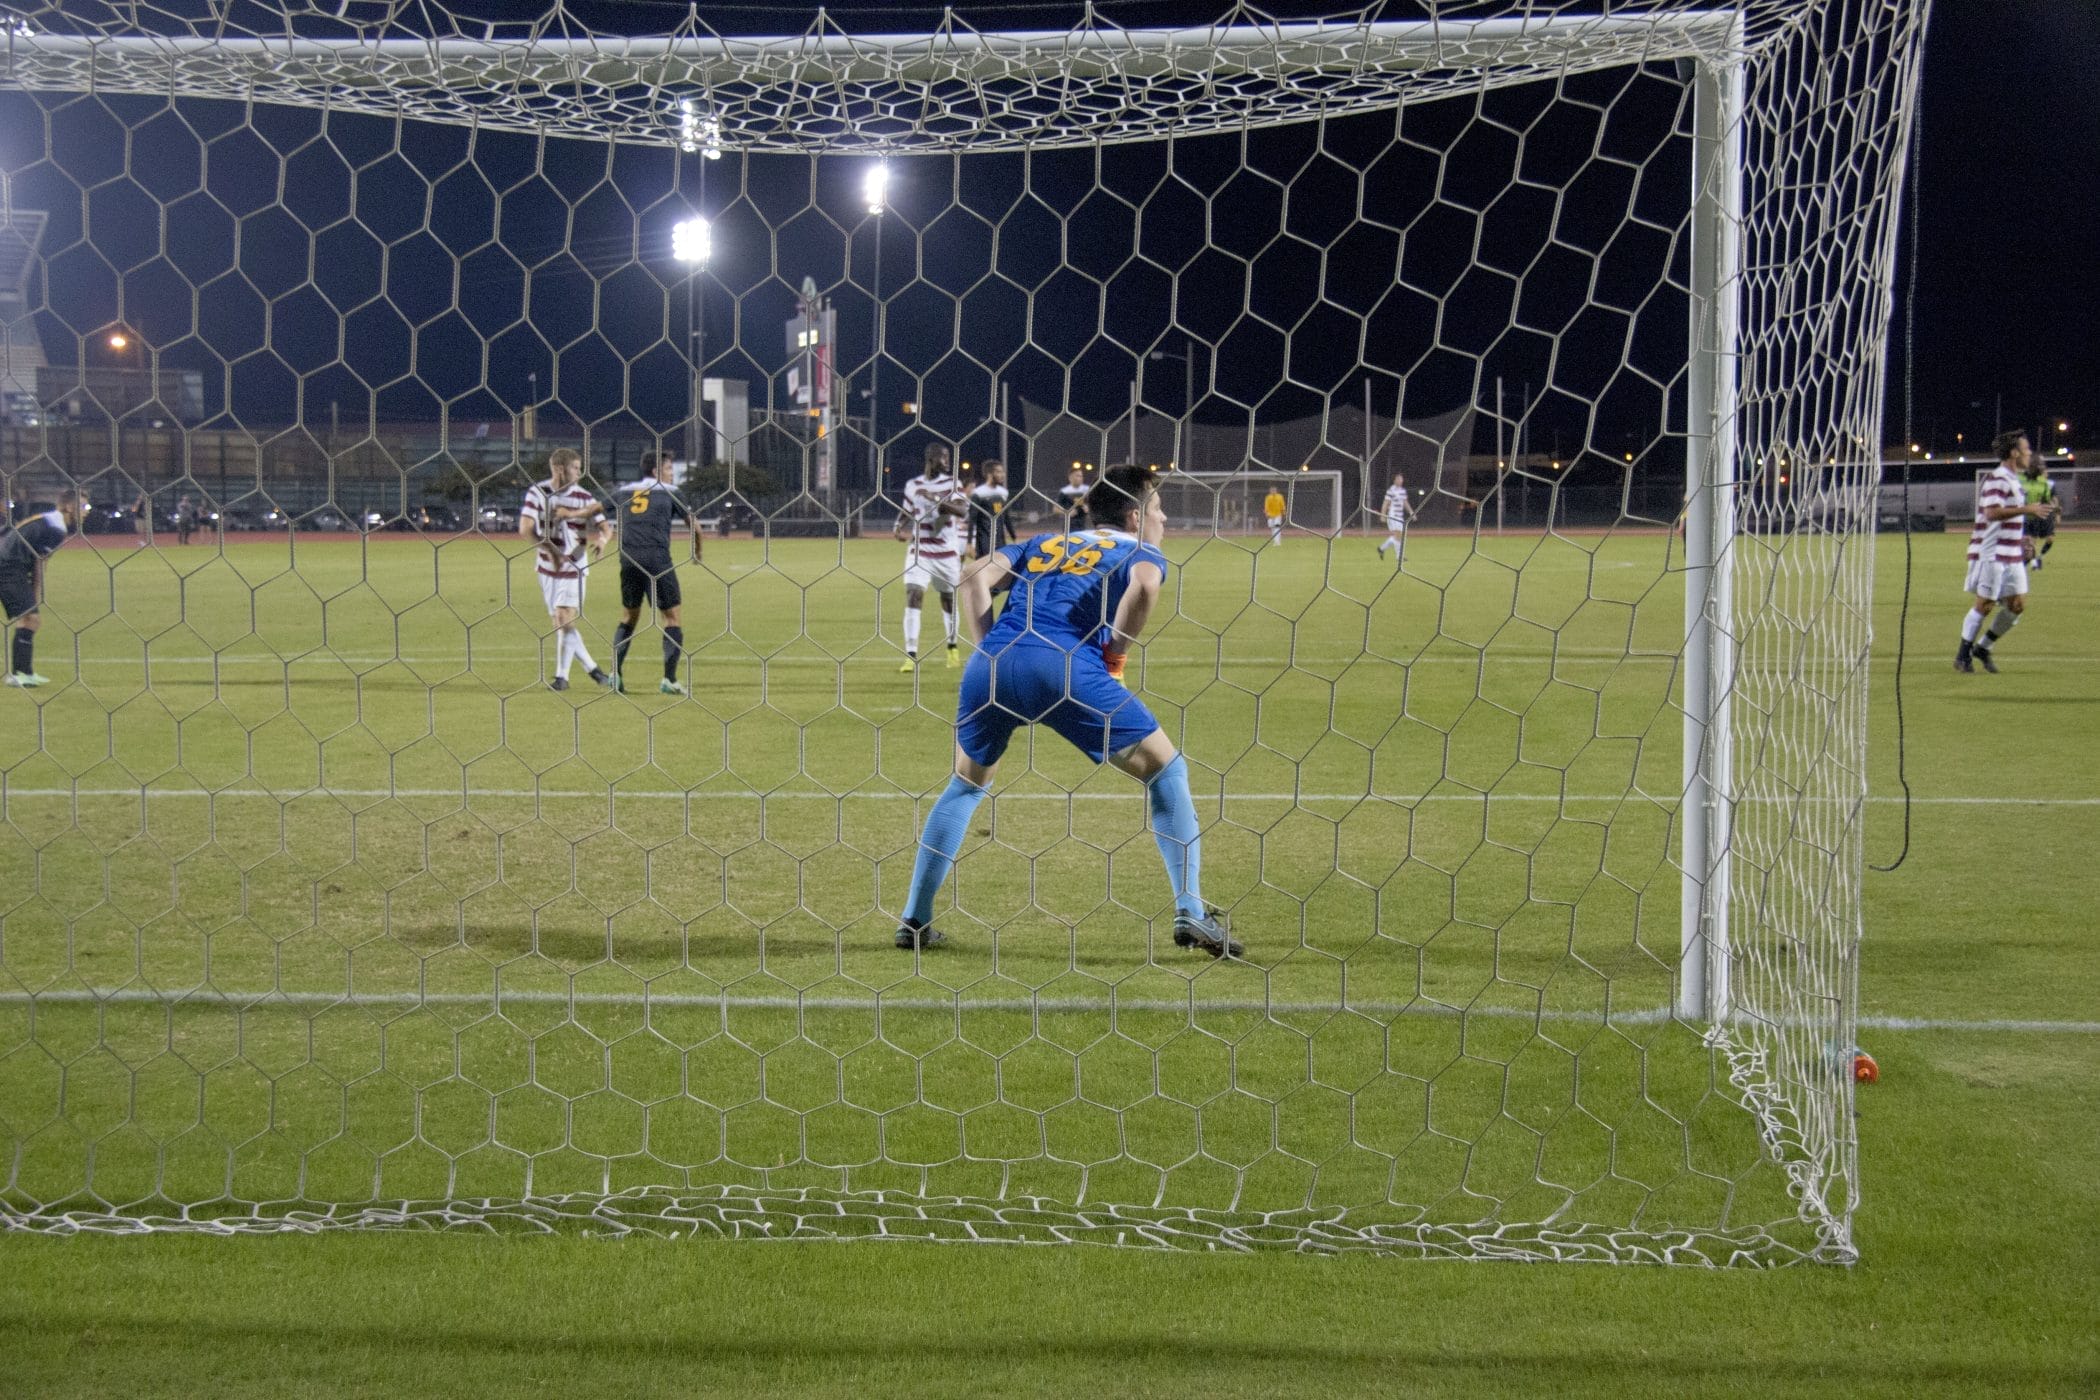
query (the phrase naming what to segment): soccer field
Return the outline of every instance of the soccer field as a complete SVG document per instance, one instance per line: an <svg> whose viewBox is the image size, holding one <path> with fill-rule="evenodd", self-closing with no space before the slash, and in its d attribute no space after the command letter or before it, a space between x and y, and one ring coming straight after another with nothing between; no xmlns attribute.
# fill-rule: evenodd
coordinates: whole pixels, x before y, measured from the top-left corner
<svg viewBox="0 0 2100 1400"><path fill-rule="evenodd" d="M217 552L64 553L53 566L38 668L60 683L1 729L0 1119L19 1143L8 1199L361 1201L730 1186L1133 1202L1258 1213L1339 1206L1434 1224L1549 1216L1725 1233L1786 1216L1785 1186L1694 1030L1659 1016L1674 988L1681 591L1664 536L1415 538L1402 579L1364 541L1172 542L1174 615L1145 646L1141 689L1193 762L1210 901L1230 909L1247 961L1215 964L1175 951L1141 795L1046 737L1012 752L942 906L950 947L915 959L888 946L924 801L947 773L956 672L897 673L894 545L717 541L685 576L693 697L545 691L538 591L510 541L239 542ZM1650 1337L1688 1382L1760 1387L1712 1358L1802 1347L1801 1383L2047 1390L2091 1381L2093 1138L2094 1030L1994 1024L2093 1021L2100 978L2073 913L2099 898L2090 674L2100 650L2095 587L2068 539L1995 678L1947 673L1960 539L1921 539L1907 717L1916 847L1901 872L1868 883L1864 1011L1935 1025L1868 1035L1887 1082L1862 1094L1862 1268L1745 1282L1642 1271L1457 1271L1382 1261L1141 1259L1127 1253L434 1239L7 1241L0 1303L36 1391L137 1377L56 1364L81 1327L168 1314L165 1286L94 1292L106 1271L211 1275L208 1335L294 1349L378 1347L400 1270L524 1319L524 1351L424 1318L423 1363L467 1388L491 1363L588 1389L647 1359L722 1383L839 1387L861 1373L968 1391L979 1325L997 1388L1078 1388L1120 1349L1139 1391L1316 1384L1541 1384L1563 1309L1629 1334L1682 1308L1701 1323ZM1871 859L1897 842L1891 688L1901 548L1880 553ZM242 1269L348 1281L340 1313L294 1309ZM1064 1295L1027 1325L953 1308L1018 1290ZM695 1304L729 1278L773 1302L632 1307L644 1279ZM1851 1331L1902 1333L1886 1373L1846 1360ZM1978 849L2014 840L2033 881L1984 877ZM586 623L604 660L616 601L599 588ZM895 1338L884 1326L918 1295L943 1300ZM790 1342L820 1312L840 1325L826 1347ZM1448 1370L1381 1372L1422 1345ZM654 675L655 634L642 635L629 671ZM630 1358L582 1338L642 1334ZM1899 1298L1830 1329L1827 1312ZM181 1355L175 1335L126 1355Z"/></svg>

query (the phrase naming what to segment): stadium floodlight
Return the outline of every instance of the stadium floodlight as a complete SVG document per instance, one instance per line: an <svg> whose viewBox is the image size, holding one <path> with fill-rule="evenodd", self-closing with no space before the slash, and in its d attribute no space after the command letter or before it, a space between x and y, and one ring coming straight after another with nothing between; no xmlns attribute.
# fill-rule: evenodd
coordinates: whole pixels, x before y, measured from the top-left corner
<svg viewBox="0 0 2100 1400"><path fill-rule="evenodd" d="M711 224L705 217L694 216L678 221L672 227L672 254L675 261L692 266L705 266L711 258L712 247Z"/></svg>
<svg viewBox="0 0 2100 1400"><path fill-rule="evenodd" d="M680 98L676 107L676 120L679 134L678 145L681 152L687 154L699 153L707 160L719 160L722 154L722 126L719 117L704 111L693 98Z"/></svg>
<svg viewBox="0 0 2100 1400"><path fill-rule="evenodd" d="M888 160L884 158L868 169L863 179L862 188L864 202L869 214L879 216L885 212L891 180L891 172Z"/></svg>
<svg viewBox="0 0 2100 1400"><path fill-rule="evenodd" d="M109 349L119 352L126 350L130 344L130 339L124 332L114 331L109 334L106 342Z"/></svg>

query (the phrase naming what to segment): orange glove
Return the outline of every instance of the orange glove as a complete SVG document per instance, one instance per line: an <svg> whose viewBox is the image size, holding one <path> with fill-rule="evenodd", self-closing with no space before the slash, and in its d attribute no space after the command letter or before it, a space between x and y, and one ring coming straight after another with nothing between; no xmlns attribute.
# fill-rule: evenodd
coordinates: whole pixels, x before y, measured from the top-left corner
<svg viewBox="0 0 2100 1400"><path fill-rule="evenodd" d="M1124 683L1124 671L1127 658L1127 652L1103 645L1102 654L1109 675L1120 683Z"/></svg>

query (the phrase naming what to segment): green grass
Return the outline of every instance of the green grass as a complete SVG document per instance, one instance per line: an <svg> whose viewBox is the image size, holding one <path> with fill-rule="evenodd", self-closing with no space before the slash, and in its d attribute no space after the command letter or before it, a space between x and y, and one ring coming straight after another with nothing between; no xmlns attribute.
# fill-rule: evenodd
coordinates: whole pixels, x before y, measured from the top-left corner
<svg viewBox="0 0 2100 1400"><path fill-rule="evenodd" d="M1151 931L1165 894L1131 786L1046 742L1015 750L942 919L959 946L918 966L887 947L923 795L946 771L952 674L896 675L892 546L720 543L686 576L695 697L552 695L537 685L538 597L488 542L326 544L60 559L40 659L39 723L1 726L0 963L8 990L193 987L409 999L352 1006L192 1004L0 1003L0 1119L23 1144L11 1198L46 1201L92 1188L117 1204L161 1188L271 1198L336 1199L732 1183L1271 1208L1404 1205L1406 1219L1569 1216L1733 1228L1786 1214L1713 1058L1669 1024L1402 1014L1401 1007L1627 1012L1668 1001L1676 939L1674 642L1683 599L1660 536L1569 541L1417 539L1398 583L1361 542L1177 551L1178 616L1146 648L1143 689L1196 766L1211 899L1233 906L1248 965L1191 964ZM1861 1095L1861 1267L1761 1275L1062 1250L357 1236L317 1239L0 1240L0 1369L32 1391L172 1388L206 1366L236 1391L343 1382L388 1389L914 1388L928 1391L1394 1389L1655 1389L2071 1392L2094 1384L2093 1289L2095 1036L1937 1031L1867 1034L1886 1079ZM1911 779L1927 799L2019 796L2089 805L1922 804L1905 868L1867 881L1863 1009L1872 1016L2091 1020L2100 978L2073 925L2100 892L2087 672L2100 648L2094 586L2069 538L1995 679L1947 674L1959 541L1921 540L1908 718ZM1894 793L1890 685L1901 558L1881 551L1872 790ZM1780 620L1814 605L1755 556L1742 574ZM1868 811L1869 857L1894 851L1897 808ZM1793 694L1828 684L1814 655L1792 658ZM1997 875L2000 843L2018 843L2035 880ZM494 986L548 997L486 1004Z"/></svg>

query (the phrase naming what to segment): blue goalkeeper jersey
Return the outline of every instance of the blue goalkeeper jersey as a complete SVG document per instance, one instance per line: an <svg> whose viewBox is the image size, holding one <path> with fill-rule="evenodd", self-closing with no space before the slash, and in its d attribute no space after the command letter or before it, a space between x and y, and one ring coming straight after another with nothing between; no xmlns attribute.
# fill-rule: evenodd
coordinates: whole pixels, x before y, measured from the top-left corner
<svg viewBox="0 0 2100 1400"><path fill-rule="evenodd" d="M1018 642L1037 643L1072 653L1106 644L1111 635L1111 626L1130 581L1131 566L1149 561L1166 577L1167 563L1160 549L1134 536L1117 530L1091 529L1076 532L1044 534L999 550L1014 578L1009 601L982 644L985 652L999 652Z"/></svg>

